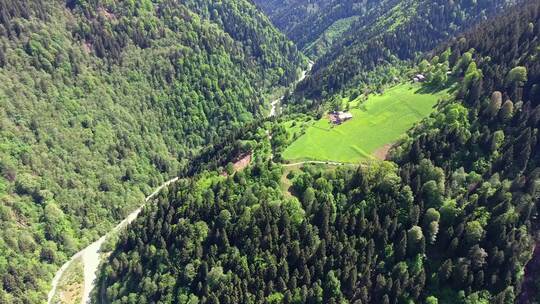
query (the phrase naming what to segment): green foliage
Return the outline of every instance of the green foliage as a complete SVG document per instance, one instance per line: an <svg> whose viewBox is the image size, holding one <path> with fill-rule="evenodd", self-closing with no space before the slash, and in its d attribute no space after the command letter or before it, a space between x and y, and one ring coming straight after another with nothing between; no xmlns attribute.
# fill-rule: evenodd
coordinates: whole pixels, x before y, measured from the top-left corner
<svg viewBox="0 0 540 304"><path fill-rule="evenodd" d="M486 304L490 303L491 298L488 292L484 291L482 292L477 292L470 295L466 297L463 301L464 304Z"/></svg>
<svg viewBox="0 0 540 304"><path fill-rule="evenodd" d="M354 288L367 271L376 271L378 290L387 292L390 273L376 266L375 252L389 246L371 232L378 224L375 218L389 216L394 217L410 209L401 194L407 190L401 188L397 169L389 163L377 163L358 171L342 168L330 171L310 166L295 175L296 192L305 194L302 205L295 199L285 199L274 183L281 177L269 174L279 166L269 163L258 163L235 175L203 187L196 181L182 183L185 188L179 191L171 191L143 216L146 220L137 221L128 234L121 237L117 250L109 258L110 269L103 277L109 301L115 302L132 293L134 301L149 299L160 301L170 294L173 301L180 301L180 295L194 294L200 299L218 299L226 303L246 302L249 298L255 301L343 303L353 302ZM179 291L169 291L166 287L144 288L145 280L168 277L175 273L184 273L187 268L193 269L194 276L179 275L177 281ZM191 243L192 235L188 218L203 218L209 230L207 238L202 242ZM425 274L423 257L414 255L410 265L411 272L401 277L419 277ZM152 227L157 228L148 243L141 246L131 246L141 241L139 235ZM347 271L336 270L325 272L324 268L345 263ZM362 270L353 258L368 259L368 269ZM127 269L136 269L141 262L148 271L142 274ZM171 231L178 217L185 229ZM303 215L303 222L294 221L297 212ZM391 266L395 254L387 254L387 261ZM145 267L155 263L164 263L165 267ZM231 218L226 223L222 219L225 213ZM360 296L365 299L370 296L366 290ZM131 285L131 278L136 278L137 286ZM115 263L119 258L129 263ZM360 182L352 188L345 185ZM163 219L160 214L172 214ZM406 231L399 227L398 235ZM352 203L363 199L363 204ZM141 290L135 296L133 290ZM259 196L250 198L254 192ZM251 216L245 216L248 209ZM297 206L291 209L291 203Z"/></svg>
<svg viewBox="0 0 540 304"><path fill-rule="evenodd" d="M247 1L210 1L158 2L147 1L102 3L71 1L64 6L56 2L2 1L0 75L1 128L0 161L1 178L0 301L10 303L43 303L43 289L55 268L71 253L109 227L154 186L182 169L204 145L214 145L192 161L197 169L221 167L246 149L256 148L252 166L225 177L212 170L184 179L149 205L134 224L119 236L116 248L106 262L97 285L108 303L247 303L270 302L301 303L416 303L449 299L463 303L514 303L521 288L537 289L521 271L530 258L537 218L539 172L538 83L540 68L535 57L538 47L539 2L531 1L450 42L424 65L434 84L445 80L438 75L448 67L456 81L456 97L438 104L436 110L405 135L390 155L391 162L367 162L357 168L306 166L292 175L292 199L280 189L282 167L270 160L267 129L246 127L246 123L263 115L260 93L273 85L291 79L301 58ZM364 71L415 56L474 20L501 6L499 1L429 1L386 1L353 25L344 38L349 47L321 59L320 68L300 89L331 97L354 78L373 74ZM290 141L287 126L276 127L276 145ZM232 134L239 128L249 144L239 143ZM502 97L518 101L514 104L501 105ZM493 104L489 97L498 89L501 93ZM381 127L375 135L385 134Z"/></svg>
<svg viewBox="0 0 540 304"><path fill-rule="evenodd" d="M314 41L305 46L303 50L308 57L315 59L320 57L330 50L335 41L339 41L341 37L359 18L359 16L353 16L337 20L331 25Z"/></svg>
<svg viewBox="0 0 540 304"><path fill-rule="evenodd" d="M439 303L437 298L433 296L429 296L428 299L427 297L425 303L428 304L437 304Z"/></svg>
<svg viewBox="0 0 540 304"><path fill-rule="evenodd" d="M301 224L305 217L305 212L299 200L294 197L288 200L284 203L284 208L287 210L290 215L292 223L296 224L297 225ZM304 200L308 201L310 199L308 198ZM306 193L304 193L304 197L306 197Z"/></svg>
<svg viewBox="0 0 540 304"><path fill-rule="evenodd" d="M516 84L521 86L522 85L528 80L527 71L526 67L520 66L518 66L509 71L507 78L507 82L510 84Z"/></svg>
<svg viewBox="0 0 540 304"><path fill-rule="evenodd" d="M326 277L325 286L325 292L328 296L332 298L339 299L343 296L341 290L341 283L337 277L336 278L335 274L333 270L329 271Z"/></svg>
<svg viewBox="0 0 540 304"><path fill-rule="evenodd" d="M192 165L192 159L206 146L215 144L239 128L264 115L266 106L261 96L277 85L285 85L294 80L303 59L291 42L287 41L253 5L247 1L131 1L24 1L0 0L0 151L0 231L0 258L11 261L1 271L10 283L0 286L0 291L8 303L43 303L55 270L71 255L97 238L142 202L145 196L165 180Z"/></svg>
<svg viewBox="0 0 540 304"><path fill-rule="evenodd" d="M440 219L440 213L436 210L433 208L428 208L426 212L425 219L427 223L436 222L438 222Z"/></svg>
<svg viewBox="0 0 540 304"><path fill-rule="evenodd" d="M412 228L407 231L407 244L410 252L412 256L413 255L417 253L422 253L424 250L424 245L425 247L424 241L425 241L423 233L422 228L418 226L413 226Z"/></svg>
<svg viewBox="0 0 540 304"><path fill-rule="evenodd" d="M268 296L266 300L268 304L276 304L283 303L283 301L284 297L282 293L277 292Z"/></svg>
<svg viewBox="0 0 540 304"><path fill-rule="evenodd" d="M317 57L323 54L332 47L335 40L339 41L341 37L357 19L367 11L375 7L379 2L371 0L363 2L351 0L317 0L313 1L295 0L285 2L278 0L255 0L254 2L272 19L273 23L291 38L308 55Z"/></svg>
<svg viewBox="0 0 540 304"><path fill-rule="evenodd" d="M492 151L497 151L504 143L504 132L501 130L497 130L499 131L494 132L492 140L491 147Z"/></svg>
<svg viewBox="0 0 540 304"><path fill-rule="evenodd" d="M373 158L373 154L376 150L394 142L416 123L430 114L439 98L445 98L446 90L433 93L423 93L421 87L402 84L389 89L381 95L370 95L368 99L363 105L366 109L351 109L353 118L339 126L333 126L325 116L306 130L305 134L300 137L283 151L283 157L290 161L307 159L312 160L348 162L353 163L363 159Z"/></svg>
<svg viewBox="0 0 540 304"><path fill-rule="evenodd" d="M477 221L471 221L466 224L465 231L465 238L468 243L472 245L476 244L477 243L482 239L484 235L484 231L482 225Z"/></svg>
<svg viewBox="0 0 540 304"><path fill-rule="evenodd" d="M293 40L302 43L314 40L313 35L320 36L319 25L323 24L327 27L337 20L356 14L362 16L337 40L332 42L333 48L319 59L308 79L298 87L291 101L298 105L304 105L306 99L315 99L314 106L318 105L328 97L364 83L371 83L370 89L379 89L378 74L368 73L386 65L403 66L418 58L419 54L430 51L457 33L465 31L476 23L502 11L510 3L506 0L484 1L410 0L388 1L340 1L344 4L332 11L319 2L326 2L331 9L337 1L288 1L286 5L274 0L268 5L260 4L278 24L282 28L293 28L302 30L289 35ZM449 65L445 65L445 58L454 59L447 53L439 56L438 63L430 67L424 63L420 65L420 71L433 69L428 80L436 86L446 82ZM461 65L455 69L454 76L466 71L472 61L472 53L465 56ZM314 23L318 27L314 30L310 30ZM471 74L470 77L477 78L479 74ZM321 22L311 22L312 18Z"/></svg>

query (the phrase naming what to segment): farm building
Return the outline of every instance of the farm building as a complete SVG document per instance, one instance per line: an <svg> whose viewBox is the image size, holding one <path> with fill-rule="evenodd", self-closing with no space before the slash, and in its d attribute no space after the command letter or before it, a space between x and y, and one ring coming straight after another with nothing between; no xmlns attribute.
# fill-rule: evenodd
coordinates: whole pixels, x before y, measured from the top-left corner
<svg viewBox="0 0 540 304"><path fill-rule="evenodd" d="M343 123L353 118L353 116L350 112L338 111L332 111L329 116L332 123L338 125Z"/></svg>

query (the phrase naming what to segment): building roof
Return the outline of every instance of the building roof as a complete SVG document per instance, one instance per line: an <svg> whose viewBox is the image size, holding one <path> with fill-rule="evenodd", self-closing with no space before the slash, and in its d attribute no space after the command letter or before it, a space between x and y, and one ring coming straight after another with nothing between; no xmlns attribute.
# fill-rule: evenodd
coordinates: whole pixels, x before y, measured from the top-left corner
<svg viewBox="0 0 540 304"><path fill-rule="evenodd" d="M338 115L341 120L346 119L350 119L354 116L349 112L339 112Z"/></svg>

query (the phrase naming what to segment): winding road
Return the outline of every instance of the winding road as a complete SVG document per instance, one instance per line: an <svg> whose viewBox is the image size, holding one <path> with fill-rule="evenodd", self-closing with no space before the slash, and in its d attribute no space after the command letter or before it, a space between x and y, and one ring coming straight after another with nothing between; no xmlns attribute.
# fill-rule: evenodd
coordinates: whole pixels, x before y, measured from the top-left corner
<svg viewBox="0 0 540 304"><path fill-rule="evenodd" d="M100 254L99 250L108 237L112 234L117 232L134 221L148 201L154 197L164 188L179 180L177 176L156 188L155 191L146 197L144 203L137 209L132 212L123 220L109 232L96 241L72 256L70 260L63 265L57 272L53 278L51 290L49 290L47 304L53 304L52 300L55 294L60 280L65 271L67 270L72 262L81 257L84 270L83 278L84 276L83 294L81 302L83 304L90 303L90 294L94 287L95 280L97 276L97 272L100 261Z"/></svg>
<svg viewBox="0 0 540 304"><path fill-rule="evenodd" d="M84 280L83 288L83 294L81 304L85 304L90 303L90 294L94 288L95 280L97 276L97 272L101 259L99 250L103 244L111 234L115 233L135 220L148 201L159 193L164 188L177 181L179 177L176 177L162 184L152 193L145 198L144 204L130 214L114 228L106 234L85 248L73 255L70 260L63 264L60 269L56 272L52 282L52 286L48 294L47 304L53 304L52 301L58 287L59 282L62 276L74 260L81 258L83 264L84 272L83 276ZM284 96L281 97L271 102L271 109L269 117L277 116L277 108ZM313 66L313 62L309 60L308 68L304 70L299 78L294 84L293 86L295 86L306 78Z"/></svg>

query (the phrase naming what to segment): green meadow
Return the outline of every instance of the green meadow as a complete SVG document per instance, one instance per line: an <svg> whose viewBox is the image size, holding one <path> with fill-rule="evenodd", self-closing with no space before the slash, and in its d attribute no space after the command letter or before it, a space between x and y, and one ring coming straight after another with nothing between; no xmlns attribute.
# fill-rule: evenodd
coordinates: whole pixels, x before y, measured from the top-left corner
<svg viewBox="0 0 540 304"><path fill-rule="evenodd" d="M448 95L447 91L431 92L432 93L422 92L420 85L402 84L389 89L381 95L372 95L357 108L350 110L354 118L340 125L334 127L325 116L307 129L305 133L289 146L283 153L284 159L291 161L314 160L326 161L347 162L351 163L373 157L373 153L396 141L403 134L421 120L429 115L433 110L438 101Z"/></svg>

